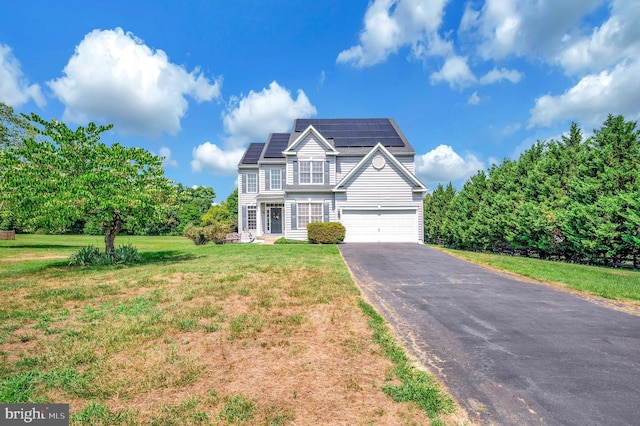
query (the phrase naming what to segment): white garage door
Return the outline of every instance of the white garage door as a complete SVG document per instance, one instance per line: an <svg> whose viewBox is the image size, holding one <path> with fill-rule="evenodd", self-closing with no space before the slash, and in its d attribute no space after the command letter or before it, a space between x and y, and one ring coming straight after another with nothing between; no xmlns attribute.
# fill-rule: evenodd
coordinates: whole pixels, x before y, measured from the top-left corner
<svg viewBox="0 0 640 426"><path fill-rule="evenodd" d="M418 242L418 216L415 210L384 210L343 210L342 215L342 222L346 229L345 242Z"/></svg>

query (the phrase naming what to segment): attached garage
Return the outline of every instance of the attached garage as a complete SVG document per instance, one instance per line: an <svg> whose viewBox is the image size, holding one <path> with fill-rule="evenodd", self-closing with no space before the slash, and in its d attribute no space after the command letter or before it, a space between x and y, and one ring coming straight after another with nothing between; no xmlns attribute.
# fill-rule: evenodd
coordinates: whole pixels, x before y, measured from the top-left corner
<svg viewBox="0 0 640 426"><path fill-rule="evenodd" d="M419 240L418 232L419 228L418 223L419 218L416 209L383 209L365 210L350 210L344 209L342 212L342 223L346 229L345 242L408 242L417 243Z"/></svg>

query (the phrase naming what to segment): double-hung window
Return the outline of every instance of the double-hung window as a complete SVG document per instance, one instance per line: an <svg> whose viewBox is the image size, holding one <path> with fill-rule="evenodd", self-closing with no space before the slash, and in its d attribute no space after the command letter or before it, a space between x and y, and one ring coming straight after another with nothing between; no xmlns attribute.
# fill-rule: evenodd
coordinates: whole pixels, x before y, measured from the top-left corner
<svg viewBox="0 0 640 426"><path fill-rule="evenodd" d="M297 203L297 210L298 229L305 229L308 223L315 222L323 222L323 203Z"/></svg>
<svg viewBox="0 0 640 426"><path fill-rule="evenodd" d="M256 206L247 206L247 228L253 230L257 229L257 213Z"/></svg>
<svg viewBox="0 0 640 426"><path fill-rule="evenodd" d="M324 161L320 160L300 160L299 165L299 180L300 184L324 184Z"/></svg>
<svg viewBox="0 0 640 426"><path fill-rule="evenodd" d="M281 171L280 169L271 169L270 172L270 189L273 190L281 190L282 188Z"/></svg>
<svg viewBox="0 0 640 426"><path fill-rule="evenodd" d="M257 174L255 173L248 173L246 176L247 181L246 186L247 193L257 193Z"/></svg>

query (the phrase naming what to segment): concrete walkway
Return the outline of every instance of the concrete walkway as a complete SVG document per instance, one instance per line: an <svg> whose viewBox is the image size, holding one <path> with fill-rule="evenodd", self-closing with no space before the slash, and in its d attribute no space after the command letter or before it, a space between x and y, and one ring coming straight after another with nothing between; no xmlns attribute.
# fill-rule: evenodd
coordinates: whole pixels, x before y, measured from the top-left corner
<svg viewBox="0 0 640 426"><path fill-rule="evenodd" d="M541 284L526 282L461 260L431 248L416 244L342 244L340 249L359 286L366 297L389 322L403 342L425 366L439 377L475 421L482 424L518 425L640 425L640 317L617 311Z"/></svg>

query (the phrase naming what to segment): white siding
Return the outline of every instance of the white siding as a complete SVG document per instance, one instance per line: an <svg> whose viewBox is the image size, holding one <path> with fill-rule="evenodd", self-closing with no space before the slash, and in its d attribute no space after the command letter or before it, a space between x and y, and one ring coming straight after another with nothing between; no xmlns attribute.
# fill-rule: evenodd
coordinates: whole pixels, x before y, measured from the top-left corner
<svg viewBox="0 0 640 426"><path fill-rule="evenodd" d="M243 231L242 227L244 222L243 211L243 206L256 205L256 198L259 193L247 193L244 191L246 176L247 173L258 173L258 169L253 170L243 170L239 173L238 180L238 227L239 231ZM260 177L258 177L258 187L260 184ZM255 230L251 230L251 231L255 232Z"/></svg>
<svg viewBox="0 0 640 426"><path fill-rule="evenodd" d="M406 203L414 201L412 189L413 185L402 173L396 166L387 161L385 166L380 170L375 169L371 164L363 165L361 169L347 182L347 189L343 200L349 204L364 205L402 205Z"/></svg>
<svg viewBox="0 0 640 426"><path fill-rule="evenodd" d="M341 181L362 159L362 157L338 157L337 160L338 163L336 167L336 183Z"/></svg>
<svg viewBox="0 0 640 426"><path fill-rule="evenodd" d="M307 233L306 228L302 229L292 229L292 221L291 208L292 204L301 203L306 203L310 202L315 203L329 203L329 221L334 222L338 221L336 206L336 204L333 199L333 194L303 194L297 195L290 195L285 202L285 219L286 221L283 227L285 233L285 237L290 239L307 240Z"/></svg>
<svg viewBox="0 0 640 426"><path fill-rule="evenodd" d="M318 141L314 135L310 134L300 141L295 150L299 158L305 158L324 159L326 150L324 144Z"/></svg>

